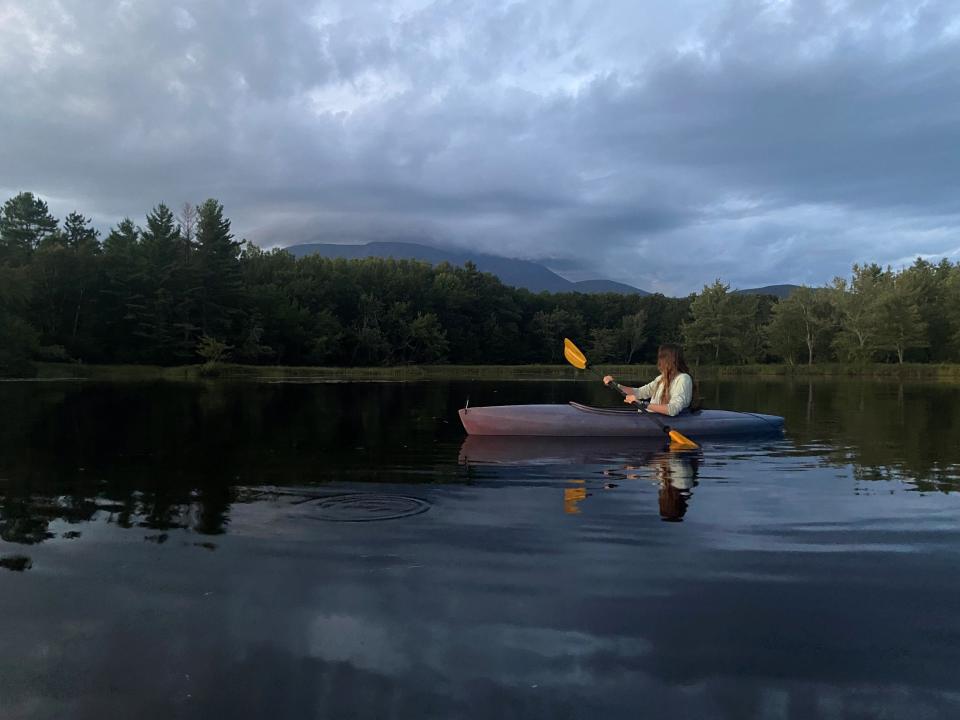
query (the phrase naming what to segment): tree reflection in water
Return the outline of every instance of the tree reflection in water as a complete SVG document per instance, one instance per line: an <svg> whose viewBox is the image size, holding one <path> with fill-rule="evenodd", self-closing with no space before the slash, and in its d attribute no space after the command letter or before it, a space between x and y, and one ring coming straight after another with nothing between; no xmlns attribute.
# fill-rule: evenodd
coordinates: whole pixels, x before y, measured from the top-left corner
<svg viewBox="0 0 960 720"><path fill-rule="evenodd" d="M469 482L470 470L457 465L456 448L463 444L460 460L466 465L479 460L456 420L456 410L468 395L478 404L580 401L596 405L612 404L606 389L586 382L478 382L287 384L248 383L5 383L0 386L0 540L29 546L75 530L51 525L54 521L71 526L99 520L125 528L146 528L152 536L181 528L209 536L226 532L239 487L306 485L329 482ZM775 413L786 417L786 438L768 452L812 457L817 463L847 467L861 481L900 481L919 491L953 492L960 484L960 386L942 383L831 379L746 378L703 383L712 407ZM608 452L600 447L600 463L658 482L661 518L676 521L687 515L701 459L622 440ZM531 438L524 445L568 465L593 461L580 442ZM572 512L585 506L593 487L572 484L565 488L563 507Z"/></svg>

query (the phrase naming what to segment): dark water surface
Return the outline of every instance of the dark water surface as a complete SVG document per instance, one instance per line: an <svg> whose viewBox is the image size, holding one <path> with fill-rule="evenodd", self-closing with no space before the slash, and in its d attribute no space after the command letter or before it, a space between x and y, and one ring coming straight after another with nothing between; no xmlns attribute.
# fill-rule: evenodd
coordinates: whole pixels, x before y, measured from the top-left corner
<svg viewBox="0 0 960 720"><path fill-rule="evenodd" d="M918 383L741 380L704 384L708 406L785 415L785 437L705 443L698 453L678 453L650 443L465 438L455 412L469 394L472 405L576 401L613 404L602 387L570 382L98 384L92 383L0 383L0 719L14 718L638 718L954 718L960 710L960 386Z"/></svg>

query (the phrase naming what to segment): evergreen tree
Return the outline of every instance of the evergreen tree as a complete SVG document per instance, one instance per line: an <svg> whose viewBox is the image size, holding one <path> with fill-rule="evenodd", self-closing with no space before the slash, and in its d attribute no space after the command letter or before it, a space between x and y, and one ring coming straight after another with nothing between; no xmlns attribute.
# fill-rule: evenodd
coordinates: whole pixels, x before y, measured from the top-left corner
<svg viewBox="0 0 960 720"><path fill-rule="evenodd" d="M243 243L235 240L231 232L230 220L224 217L222 204L210 198L198 207L197 238L197 257L201 278L199 298L200 302L200 327L203 334L226 338L233 335L233 326L241 311L242 282L239 259Z"/></svg>
<svg viewBox="0 0 960 720"><path fill-rule="evenodd" d="M143 301L142 307L134 306L130 308L132 322L136 324L138 341L145 359L150 358L155 362L170 362L177 359L184 360L194 357L195 339L188 338L188 348L183 348L176 321L175 307L184 300L181 290L176 281L178 266L181 260L181 237L173 213L166 204L160 203L146 216L146 226L141 233L140 247L143 258L143 275L141 284Z"/></svg>
<svg viewBox="0 0 960 720"><path fill-rule="evenodd" d="M98 342L93 324L96 320L96 313L91 309L98 294L100 244L98 240L98 231L91 227L89 219L74 211L66 218L62 231L48 234L41 240L29 267L34 281L33 308L41 333L43 346L57 349L53 354L64 353L73 357L97 360L103 343ZM90 327L81 327L87 319L91 320Z"/></svg>
<svg viewBox="0 0 960 720"><path fill-rule="evenodd" d="M124 218L116 227L111 230L104 242L103 250L106 255L114 257L123 257L132 258L137 251L141 233L131 218Z"/></svg>
<svg viewBox="0 0 960 720"><path fill-rule="evenodd" d="M100 233L89 225L91 221L78 212L72 212L65 218L62 235L64 247L76 253L83 253L93 255L98 255L101 249L98 239Z"/></svg>
<svg viewBox="0 0 960 720"><path fill-rule="evenodd" d="M76 355L80 354L88 356L96 355L96 343L93 338L88 336L82 347L84 352L80 353L81 347L78 343L78 334L81 322L90 305L96 300L95 293L91 293L91 287L95 286L98 280L98 269L96 259L102 250L98 240L99 232L90 226L90 220L77 212L72 212L65 218L62 236L71 261L69 300L70 324L69 349Z"/></svg>
<svg viewBox="0 0 960 720"><path fill-rule="evenodd" d="M29 374L29 362L38 345L38 335L27 319L27 309L30 296L30 287L27 275L23 268L12 267L6 264L0 263L0 376Z"/></svg>
<svg viewBox="0 0 960 720"><path fill-rule="evenodd" d="M0 263L6 262L12 265L23 265L27 263L34 250L46 239L57 233L57 220L50 214L46 203L29 192L22 192L5 202L0 217Z"/></svg>
<svg viewBox="0 0 960 720"><path fill-rule="evenodd" d="M116 359L125 362L133 362L142 359L142 351L139 345L138 331L145 313L146 303L144 280L146 276L144 258L140 244L141 232L130 218L124 218L108 235L103 244L103 283L99 305L102 311L103 342L116 353Z"/></svg>
<svg viewBox="0 0 960 720"><path fill-rule="evenodd" d="M180 237L179 230L172 212L165 204L160 203L146 216L146 227L142 232L142 247L154 274L164 280L172 270L177 254Z"/></svg>

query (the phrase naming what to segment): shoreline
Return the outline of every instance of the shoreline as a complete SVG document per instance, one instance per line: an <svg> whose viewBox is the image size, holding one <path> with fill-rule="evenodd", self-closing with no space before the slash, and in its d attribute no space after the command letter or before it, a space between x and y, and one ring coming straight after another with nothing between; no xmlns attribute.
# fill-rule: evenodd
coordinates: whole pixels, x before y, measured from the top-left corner
<svg viewBox="0 0 960 720"><path fill-rule="evenodd" d="M148 365L92 365L72 363L37 363L34 377L1 379L32 381L79 380L106 381L167 381L178 382L223 381L290 381L303 380L341 382L355 381L536 380L595 380L591 374L576 370L568 365L515 365L503 366L447 365L418 365L387 367L325 367L257 366L224 363L211 369L199 364L168 367ZM748 377L769 380L858 378L862 379L960 381L960 364L889 364L849 365L828 363L809 366L791 366L783 364L720 366L707 365L692 369L697 380L713 380ZM601 366L602 372L625 378L652 377L658 372L652 365L627 365L609 364Z"/></svg>

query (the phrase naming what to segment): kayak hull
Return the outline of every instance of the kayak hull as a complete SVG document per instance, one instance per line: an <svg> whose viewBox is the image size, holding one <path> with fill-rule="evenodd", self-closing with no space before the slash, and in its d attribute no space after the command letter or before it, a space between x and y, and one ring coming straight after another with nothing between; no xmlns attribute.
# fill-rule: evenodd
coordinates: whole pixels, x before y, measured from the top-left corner
<svg viewBox="0 0 960 720"><path fill-rule="evenodd" d="M567 404L518 405L463 408L458 413L468 435L576 437L663 437L663 431L653 419L631 409L617 409L595 408L571 402ZM695 438L778 433L783 431L784 421L780 416L719 410L704 410L697 413L679 415L674 417L657 416L663 423L684 434Z"/></svg>

